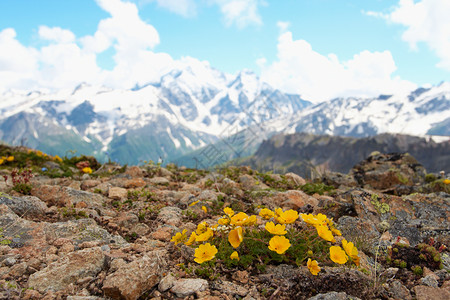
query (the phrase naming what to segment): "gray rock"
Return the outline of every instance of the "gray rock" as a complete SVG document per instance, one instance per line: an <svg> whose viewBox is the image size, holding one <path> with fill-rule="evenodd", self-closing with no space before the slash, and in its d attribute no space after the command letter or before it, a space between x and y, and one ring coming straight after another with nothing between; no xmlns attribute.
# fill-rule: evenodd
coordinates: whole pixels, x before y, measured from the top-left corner
<svg viewBox="0 0 450 300"><path fill-rule="evenodd" d="M7 266L11 267L12 266L17 262L15 258L11 257L6 258L4 261L3 259L3 263Z"/></svg>
<svg viewBox="0 0 450 300"><path fill-rule="evenodd" d="M166 264L165 257L168 251L162 250L157 250L148 253L148 254L128 264L122 266L115 272L107 276L103 284L103 290L106 296L116 299L136 300L144 293L157 284L160 280L161 275Z"/></svg>
<svg viewBox="0 0 450 300"><path fill-rule="evenodd" d="M105 298L94 296L67 296L67 300L100 300L105 299Z"/></svg>
<svg viewBox="0 0 450 300"><path fill-rule="evenodd" d="M298 175L294 173L290 172L285 174L286 179L292 183L293 184L299 186L306 184L306 183L305 179Z"/></svg>
<svg viewBox="0 0 450 300"><path fill-rule="evenodd" d="M48 208L45 202L42 201L38 198L33 196L13 197L8 197L2 196L4 197L0 197L0 204L4 204L8 206L12 211L18 215L26 217L31 216L33 217L45 215L45 213Z"/></svg>
<svg viewBox="0 0 450 300"><path fill-rule="evenodd" d="M89 276L95 277L103 268L105 261L105 257L102 250L98 247L95 247L70 253L60 259L56 262L37 272L30 275L28 282L28 286L33 288L43 293L50 290L55 291L63 290L70 284L82 278Z"/></svg>
<svg viewBox="0 0 450 300"><path fill-rule="evenodd" d="M172 288L174 285L176 278L170 274L166 276L159 282L158 289L160 292L164 292Z"/></svg>
<svg viewBox="0 0 450 300"><path fill-rule="evenodd" d="M177 226L181 223L181 209L177 207L173 207L169 206L170 207L163 207L160 211L158 215L158 220L166 224Z"/></svg>
<svg viewBox="0 0 450 300"><path fill-rule="evenodd" d="M437 288L438 286L438 282L435 277L437 276L429 275L420 279L421 284L425 285L426 286L433 287Z"/></svg>
<svg viewBox="0 0 450 300"><path fill-rule="evenodd" d="M236 295L243 297L245 297L249 292L249 290L237 284L227 281L219 281L213 284L212 284L211 288L215 289L227 294L235 296Z"/></svg>
<svg viewBox="0 0 450 300"><path fill-rule="evenodd" d="M186 297L193 294L197 292L205 291L208 287L208 283L206 280L202 279L181 279L176 281L170 291L175 294L176 294L177 297Z"/></svg>
<svg viewBox="0 0 450 300"><path fill-rule="evenodd" d="M402 283L400 280L393 280L393 281L386 283L382 285L382 293L385 297L389 298L398 299L403 299L407 300L408 299L412 299L410 292Z"/></svg>
<svg viewBox="0 0 450 300"><path fill-rule="evenodd" d="M168 185L170 182L167 178L163 177L154 177L149 180L150 183L156 185Z"/></svg>
<svg viewBox="0 0 450 300"><path fill-rule="evenodd" d="M360 298L349 295L344 292L330 292L322 294L317 294L317 295L308 299L309 300L361 300Z"/></svg>

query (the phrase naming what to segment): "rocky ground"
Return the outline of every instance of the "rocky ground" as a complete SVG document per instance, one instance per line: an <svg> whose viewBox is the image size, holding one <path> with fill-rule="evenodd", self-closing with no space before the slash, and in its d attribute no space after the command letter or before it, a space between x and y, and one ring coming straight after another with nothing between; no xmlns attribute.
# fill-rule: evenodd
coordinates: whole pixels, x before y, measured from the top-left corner
<svg viewBox="0 0 450 300"><path fill-rule="evenodd" d="M427 174L423 167L409 155L375 153L354 167L349 174L327 173L313 181L304 179L294 173L282 174L260 173L247 167L230 167L212 172L172 166L162 167L153 164L125 167L108 164L102 165L90 162L93 172L83 173L73 166L68 174L65 166L54 159L41 159L38 171L33 160L22 162L17 153L20 149L2 149L15 155L15 160L0 166L1 175L7 176L0 183L0 299L228 299L450 299L450 259L449 254L450 182L436 174ZM193 261L194 249L180 243L176 245L170 241L174 234L186 229L188 234L196 229L199 223L205 221L212 225L222 216L224 207L257 215L261 207L293 209L301 213L322 213L333 219L343 236L357 246L361 260L359 266L341 266L326 262L317 276L312 275L306 266L271 262L263 267L228 266L218 261L206 271ZM34 176L25 181L32 189L14 188L13 167L32 167Z"/></svg>

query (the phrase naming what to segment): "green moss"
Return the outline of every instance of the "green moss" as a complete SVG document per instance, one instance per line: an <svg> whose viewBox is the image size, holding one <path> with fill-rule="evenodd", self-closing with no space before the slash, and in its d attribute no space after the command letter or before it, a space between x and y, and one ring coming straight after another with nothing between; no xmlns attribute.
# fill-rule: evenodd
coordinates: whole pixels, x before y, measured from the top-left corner
<svg viewBox="0 0 450 300"><path fill-rule="evenodd" d="M423 274L423 269L419 266L414 266L410 269L412 270L414 274L419 276Z"/></svg>

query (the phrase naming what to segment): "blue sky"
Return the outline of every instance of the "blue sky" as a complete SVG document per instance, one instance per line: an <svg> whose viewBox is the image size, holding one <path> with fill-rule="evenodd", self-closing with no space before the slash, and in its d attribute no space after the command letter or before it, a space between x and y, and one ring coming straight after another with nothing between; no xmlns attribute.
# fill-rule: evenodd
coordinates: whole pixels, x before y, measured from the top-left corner
<svg viewBox="0 0 450 300"><path fill-rule="evenodd" d="M172 68L184 63L186 57L208 62L212 67L233 74L243 69L251 69L265 81L286 92L299 93L313 101L324 100L338 96L371 96L383 93L406 92L416 87L450 80L450 23L447 13L450 9L450 1L431 0L187 0L56 0L1 0L0 6L0 91L12 88L28 89L42 87L53 89L74 87L80 81L126 88L154 80Z"/></svg>

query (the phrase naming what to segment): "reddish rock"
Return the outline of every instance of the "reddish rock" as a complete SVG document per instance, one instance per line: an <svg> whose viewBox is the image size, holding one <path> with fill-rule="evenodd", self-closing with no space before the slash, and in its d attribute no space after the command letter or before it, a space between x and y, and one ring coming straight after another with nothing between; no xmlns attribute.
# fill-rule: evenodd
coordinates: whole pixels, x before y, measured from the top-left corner
<svg viewBox="0 0 450 300"><path fill-rule="evenodd" d="M316 208L319 202L316 198L308 195L302 191L294 190L283 192L278 193L274 196L268 197L265 199L273 203L276 207L280 207L297 210L309 205L313 208Z"/></svg>
<svg viewBox="0 0 450 300"><path fill-rule="evenodd" d="M143 171L137 166L130 166L132 167L127 167L127 168L124 174L133 177L143 177Z"/></svg>
<svg viewBox="0 0 450 300"><path fill-rule="evenodd" d="M413 291L415 292L417 300L425 300L450 299L450 292L446 289L439 288L420 285L413 287Z"/></svg>
<svg viewBox="0 0 450 300"><path fill-rule="evenodd" d="M87 190L96 186L102 183L100 182L102 181L98 180L88 179L90 180L86 180L81 183L81 189L83 190Z"/></svg>
<svg viewBox="0 0 450 300"><path fill-rule="evenodd" d="M147 184L146 183L143 178L132 178L134 179L130 179L126 181L125 180L124 187L127 188L136 188L143 187Z"/></svg>
<svg viewBox="0 0 450 300"><path fill-rule="evenodd" d="M128 197L128 193L126 189L118 187L112 187L109 189L108 196L110 198L116 200L120 200L125 199Z"/></svg>
<svg viewBox="0 0 450 300"><path fill-rule="evenodd" d="M155 231L150 234L151 238L158 240L165 241L170 241L170 240L172 236L172 229L168 227L160 227Z"/></svg>

